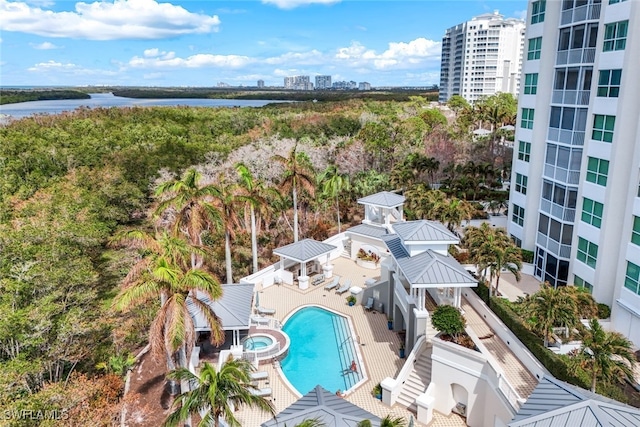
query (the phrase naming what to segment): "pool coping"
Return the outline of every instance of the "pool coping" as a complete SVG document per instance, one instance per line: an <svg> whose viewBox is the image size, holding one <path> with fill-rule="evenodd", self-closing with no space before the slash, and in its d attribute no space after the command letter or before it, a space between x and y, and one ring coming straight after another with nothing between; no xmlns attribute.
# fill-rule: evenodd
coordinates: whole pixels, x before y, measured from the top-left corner
<svg viewBox="0 0 640 427"><path fill-rule="evenodd" d="M283 319L282 323L283 327L289 319L299 311L305 308L314 307L322 309L344 318L346 318L354 347L354 352L357 356L357 363L360 368L362 378L347 390L343 390L343 396L346 396L353 392L366 383L369 379L360 348L359 337L356 333L353 324L353 320L351 316L345 314L319 304L306 304L298 307L292 311ZM284 384L292 391L297 398L301 398L303 396L290 382L282 370L280 363L278 363L275 368Z"/></svg>

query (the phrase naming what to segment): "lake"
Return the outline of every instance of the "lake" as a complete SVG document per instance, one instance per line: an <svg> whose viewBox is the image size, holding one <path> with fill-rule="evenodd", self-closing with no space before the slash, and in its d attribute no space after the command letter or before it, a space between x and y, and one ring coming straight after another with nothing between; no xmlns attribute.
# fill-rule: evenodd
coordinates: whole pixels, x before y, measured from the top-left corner
<svg viewBox="0 0 640 427"><path fill-rule="evenodd" d="M65 111L72 111L82 106L86 106L90 108L103 107L164 106L222 107L261 107L270 103L291 101L255 100L211 99L192 99L186 98L164 99L140 99L115 96L111 93L93 93L89 99L33 101L20 103L0 105L0 117L9 116L16 119L38 114L58 114Z"/></svg>

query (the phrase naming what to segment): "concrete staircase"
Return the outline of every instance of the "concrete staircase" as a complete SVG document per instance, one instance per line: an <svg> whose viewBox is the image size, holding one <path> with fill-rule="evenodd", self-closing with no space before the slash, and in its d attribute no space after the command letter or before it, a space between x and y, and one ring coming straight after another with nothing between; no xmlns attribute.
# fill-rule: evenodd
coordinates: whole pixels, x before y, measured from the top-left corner
<svg viewBox="0 0 640 427"><path fill-rule="evenodd" d="M431 362L432 347L429 342L424 351L417 357L412 370L409 376L403 385L400 393L396 401L396 403L415 413L417 412L417 406L415 402L416 398L425 391L431 381L431 370L432 360Z"/></svg>

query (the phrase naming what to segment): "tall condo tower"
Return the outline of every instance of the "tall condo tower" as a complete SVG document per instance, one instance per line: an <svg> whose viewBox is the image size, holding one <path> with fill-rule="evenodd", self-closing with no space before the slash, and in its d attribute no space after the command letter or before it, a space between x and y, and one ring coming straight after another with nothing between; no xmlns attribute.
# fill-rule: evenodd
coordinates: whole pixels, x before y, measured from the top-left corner
<svg viewBox="0 0 640 427"><path fill-rule="evenodd" d="M640 79L637 74L640 63L640 0L583 0L545 1L529 1L522 85L520 89L511 185L508 231L519 245L534 252L534 273L537 278L556 286L574 284L588 289L597 301L612 307L612 325L640 346L640 185Z"/></svg>
<svg viewBox="0 0 640 427"><path fill-rule="evenodd" d="M449 28L442 40L442 52L439 102L446 102L452 95L460 95L470 102L501 92L507 92L517 95L519 90L525 25L524 21L512 18L506 19L497 12L477 16L468 21Z"/></svg>

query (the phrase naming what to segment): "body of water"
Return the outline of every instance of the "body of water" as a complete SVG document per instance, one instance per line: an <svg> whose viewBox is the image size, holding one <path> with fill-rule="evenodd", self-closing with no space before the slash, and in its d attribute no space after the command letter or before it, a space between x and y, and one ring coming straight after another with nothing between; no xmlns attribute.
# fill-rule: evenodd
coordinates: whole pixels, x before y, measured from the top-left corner
<svg viewBox="0 0 640 427"><path fill-rule="evenodd" d="M344 391L349 389L362 379L361 367L357 361L354 370L351 366L352 362L359 360L347 320L344 316L339 315L319 307L304 307L296 312L288 319L283 327L283 331L289 335L290 345L287 356L281 363L282 371L292 386L302 395L306 394L318 384L330 392Z"/></svg>
<svg viewBox="0 0 640 427"><path fill-rule="evenodd" d="M161 106L182 106L205 107L261 107L267 104L277 102L289 102L287 101L256 100L212 99L191 99L187 98L165 99L140 99L114 96L111 92L90 94L91 99L33 101L20 103L0 105L0 115L4 118L21 118L37 114L58 114L67 111L71 111L84 106L91 108L104 107Z"/></svg>

